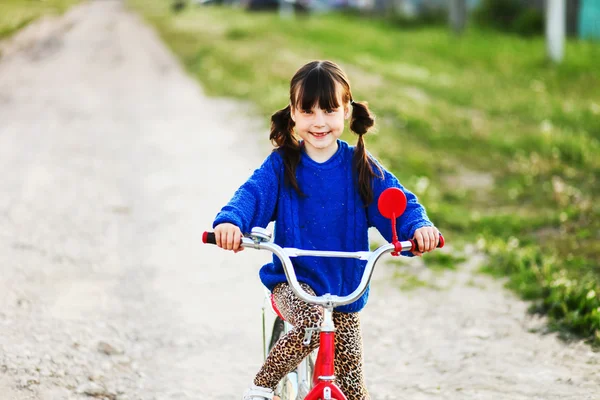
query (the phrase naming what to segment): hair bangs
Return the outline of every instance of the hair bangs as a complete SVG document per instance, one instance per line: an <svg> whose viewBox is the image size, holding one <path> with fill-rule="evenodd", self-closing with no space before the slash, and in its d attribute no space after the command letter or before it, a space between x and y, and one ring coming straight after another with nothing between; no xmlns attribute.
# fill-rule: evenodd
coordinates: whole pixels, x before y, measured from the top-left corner
<svg viewBox="0 0 600 400"><path fill-rule="evenodd" d="M295 107L304 110L310 110L317 105L320 109L328 110L337 109L340 105L338 95L338 84L332 74L322 68L313 68L299 84L296 92Z"/></svg>

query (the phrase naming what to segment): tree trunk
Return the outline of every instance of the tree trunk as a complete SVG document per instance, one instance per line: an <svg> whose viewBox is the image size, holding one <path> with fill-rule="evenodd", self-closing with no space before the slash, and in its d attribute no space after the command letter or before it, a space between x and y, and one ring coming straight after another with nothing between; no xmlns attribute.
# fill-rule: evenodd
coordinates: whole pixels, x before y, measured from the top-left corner
<svg viewBox="0 0 600 400"><path fill-rule="evenodd" d="M451 28L456 34L461 34L464 30L466 26L467 16L467 11L466 0L451 0L450 4L449 13L449 20Z"/></svg>

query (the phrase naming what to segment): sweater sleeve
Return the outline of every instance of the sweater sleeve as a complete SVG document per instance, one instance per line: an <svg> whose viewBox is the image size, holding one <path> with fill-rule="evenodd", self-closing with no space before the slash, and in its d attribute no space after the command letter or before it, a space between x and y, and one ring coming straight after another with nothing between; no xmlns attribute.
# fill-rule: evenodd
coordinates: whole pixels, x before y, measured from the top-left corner
<svg viewBox="0 0 600 400"><path fill-rule="evenodd" d="M378 201L379 197L384 190L391 187L399 188L403 191L407 199L406 211L397 219L397 233L400 240L407 240L412 238L416 230L425 226L434 226L429 219L424 208L418 201L417 197L410 191L403 187L395 176L384 168L373 158L371 159L380 167L383 173L383 178L375 178L373 184L374 201L368 207L367 212L369 227L375 227L382 235L386 240L391 241L392 237L392 232L390 220L382 216L378 209Z"/></svg>
<svg viewBox="0 0 600 400"><path fill-rule="evenodd" d="M213 228L222 223L230 223L239 227L243 233L248 233L254 227L266 227L274 218L277 203L279 187L279 171L282 165L278 154L274 152L265 159L261 166L255 170L248 180L241 186L237 190L227 205L222 208L215 218L213 224Z"/></svg>

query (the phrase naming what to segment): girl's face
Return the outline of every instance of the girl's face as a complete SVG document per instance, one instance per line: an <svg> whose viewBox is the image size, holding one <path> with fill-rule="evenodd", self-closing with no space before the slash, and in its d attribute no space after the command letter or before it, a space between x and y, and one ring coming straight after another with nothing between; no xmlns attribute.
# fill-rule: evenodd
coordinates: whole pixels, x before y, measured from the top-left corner
<svg viewBox="0 0 600 400"><path fill-rule="evenodd" d="M338 103L340 106L334 109L321 109L317 103L313 108L308 110L291 107L291 115L295 125L296 132L304 141L305 148L308 155L313 159L321 162L325 161L337 151L337 139L343 134L345 121L349 116L348 107L342 103L341 93L338 92ZM298 102L298 107L301 107L301 102Z"/></svg>

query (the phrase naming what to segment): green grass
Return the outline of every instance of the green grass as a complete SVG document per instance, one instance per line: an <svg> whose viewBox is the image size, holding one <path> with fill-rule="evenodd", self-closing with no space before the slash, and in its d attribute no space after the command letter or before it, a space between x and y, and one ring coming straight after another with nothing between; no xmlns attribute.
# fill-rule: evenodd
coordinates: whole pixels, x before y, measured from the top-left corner
<svg viewBox="0 0 600 400"><path fill-rule="evenodd" d="M36 19L44 15L59 14L63 12L69 7L80 0L2 0L0 3L0 39L6 38Z"/></svg>
<svg viewBox="0 0 600 400"><path fill-rule="evenodd" d="M448 253L439 251L437 252L432 252L431 254L427 254L423 256L423 260L427 268L434 270L447 270L445 269L455 270L458 264L460 264L466 261L465 257L461 255L455 255Z"/></svg>
<svg viewBox="0 0 600 400"><path fill-rule="evenodd" d="M569 257L566 264L547 254L535 246L519 246L513 241L511 245L497 239L488 245L490 256L489 265L484 267L484 271L497 275L509 275L508 286L522 295L525 299L533 301L530 311L549 315L551 323L551 328L559 331L564 338L584 337L597 347L600 343L600 304L598 278L598 265L588 259L580 257Z"/></svg>
<svg viewBox="0 0 600 400"><path fill-rule="evenodd" d="M401 262L394 260L391 264L397 266L392 275L392 278L396 284L399 290L406 292L413 291L422 288L428 288L436 290L440 290L438 287L431 283L421 279L417 276L407 271L403 270Z"/></svg>
<svg viewBox="0 0 600 400"><path fill-rule="evenodd" d="M451 243L463 243L481 238L492 257L493 273L511 276L511 287L529 299L541 301L554 323L599 343L598 313L581 296L598 299L600 284L600 68L600 44L573 40L567 41L565 62L558 66L546 61L544 38L527 39L472 28L459 39L442 27L404 28L397 23L351 15L329 14L284 20L272 13L248 13L238 9L217 7L189 8L178 14L171 13L163 0L129 0L130 5L143 13L209 94L241 98L253 102L265 117L286 105L290 78L301 65L313 59L330 59L341 64L351 78L354 99L367 101L378 117L378 134L367 136L367 145L427 207L429 215ZM510 258L521 250L539 254L541 269L519 257ZM551 283L563 275L569 282L569 291ZM512 238L519 238L519 248L511 248ZM344 139L354 143L355 138L347 134ZM575 310L583 319L573 317Z"/></svg>
<svg viewBox="0 0 600 400"><path fill-rule="evenodd" d="M420 288L427 287L433 287L425 281L421 280L417 277L410 274L397 272L393 278L398 280L399 288L402 291L406 292L415 290Z"/></svg>

